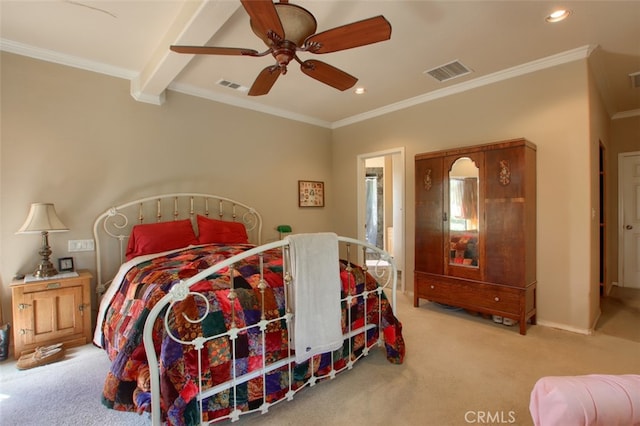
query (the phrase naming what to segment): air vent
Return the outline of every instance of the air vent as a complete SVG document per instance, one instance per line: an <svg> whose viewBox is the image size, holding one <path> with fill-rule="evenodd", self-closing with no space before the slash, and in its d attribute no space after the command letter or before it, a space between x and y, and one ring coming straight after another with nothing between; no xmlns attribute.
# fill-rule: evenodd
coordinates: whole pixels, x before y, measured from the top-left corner
<svg viewBox="0 0 640 426"><path fill-rule="evenodd" d="M222 79L218 81L217 80L216 84L235 90L239 91L246 92L250 89L249 88L233 82Z"/></svg>
<svg viewBox="0 0 640 426"><path fill-rule="evenodd" d="M428 70L424 72L430 75L434 78L441 82L447 81L467 74L471 73L472 71L460 62L456 60L450 63Z"/></svg>
<svg viewBox="0 0 640 426"><path fill-rule="evenodd" d="M629 75L629 76L631 80L631 86L634 88L640 88L640 71L630 74Z"/></svg>

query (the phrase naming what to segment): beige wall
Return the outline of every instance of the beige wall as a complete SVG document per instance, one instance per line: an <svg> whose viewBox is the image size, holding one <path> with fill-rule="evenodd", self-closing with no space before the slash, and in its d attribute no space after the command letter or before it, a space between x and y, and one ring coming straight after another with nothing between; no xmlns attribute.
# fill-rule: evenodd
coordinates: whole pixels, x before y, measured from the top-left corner
<svg viewBox="0 0 640 426"><path fill-rule="evenodd" d="M262 212L265 222L263 239L267 241L277 238L276 225L289 223L297 233L331 230L329 198L325 209L299 209L297 203L297 179L325 180L327 193L332 193L330 130L168 91L166 104L157 106L137 102L130 96L128 81L6 53L1 53L2 123L0 138L0 283L2 287L4 322L11 321L9 282L16 272L28 273L34 269L38 261L39 235L14 235L24 221L31 202L54 202L61 220L72 230L50 235L54 264L58 257L68 256L67 245L68 239L92 239L92 221L110 205L157 193L183 191L207 192L228 196L250 204ZM72 253L77 267L95 270L94 253Z"/></svg>
<svg viewBox="0 0 640 426"><path fill-rule="evenodd" d="M590 127L589 144L590 166L590 178L589 183L591 202L591 224L590 228L591 238L591 249L589 265L590 269L590 284L588 289L589 305L588 316L590 325L594 328L600 315L600 197L600 184L599 163L600 145L606 148L611 143L610 126L611 121L605 109L604 104L597 88L596 81L590 72L589 77L589 105ZM605 259L605 270L606 264L610 259Z"/></svg>
<svg viewBox="0 0 640 426"><path fill-rule="evenodd" d="M407 288L412 289L414 206L414 156L418 153L521 137L525 137L537 145L538 229L538 322L581 332L591 329L594 315L593 289L598 285L592 264L597 249L591 212L598 205L594 193L594 153L599 139L607 139L607 123L592 86L586 61L578 61L486 86L331 131L168 91L167 102L161 107L135 102L129 95L128 81L2 53L1 71L0 196L0 274L5 322L10 320L8 283L15 272L28 272L37 262L38 237L14 234L24 220L31 201L54 201L62 219L72 231L51 236L54 257L67 256L67 240L90 238L92 221L108 205L159 192L195 191L219 193L250 203L265 214L265 241L276 238L275 225L283 223L291 224L296 232L330 230L356 238L356 156L404 146L406 154L406 222ZM326 209L298 209L295 188L298 179L324 180L327 185ZM608 155L610 160L640 140L637 118L613 121ZM94 269L93 253L73 254L78 267Z"/></svg>
<svg viewBox="0 0 640 426"><path fill-rule="evenodd" d="M356 155L402 146L406 148L406 240L407 288L411 289L414 258L414 156L419 153L520 137L524 137L537 145L537 239L538 319L540 323L585 332L592 326L590 290L594 284L588 264L592 255L591 220L591 155L589 126L588 71L586 61L578 61L469 91L335 130L333 140L333 183L342 190L334 197L336 229L341 233L352 232L356 226Z"/></svg>

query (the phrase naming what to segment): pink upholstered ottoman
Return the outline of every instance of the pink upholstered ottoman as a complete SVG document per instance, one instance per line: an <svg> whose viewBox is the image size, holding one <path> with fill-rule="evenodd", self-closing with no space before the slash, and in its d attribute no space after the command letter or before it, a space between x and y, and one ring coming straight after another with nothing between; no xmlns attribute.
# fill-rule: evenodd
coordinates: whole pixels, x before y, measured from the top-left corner
<svg viewBox="0 0 640 426"><path fill-rule="evenodd" d="M640 425L640 375L587 375L583 376L551 376L542 378L537 381L531 393L530 404L530 413L536 426L545 426L600 425L604 426L627 425Z"/></svg>

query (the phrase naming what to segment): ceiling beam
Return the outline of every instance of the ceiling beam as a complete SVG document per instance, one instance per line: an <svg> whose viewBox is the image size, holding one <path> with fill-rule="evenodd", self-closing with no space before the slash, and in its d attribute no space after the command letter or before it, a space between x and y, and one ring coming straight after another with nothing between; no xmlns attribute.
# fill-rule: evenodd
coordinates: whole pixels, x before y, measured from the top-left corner
<svg viewBox="0 0 640 426"><path fill-rule="evenodd" d="M214 0L202 0L198 1L186 0L182 9L171 27L159 43L148 62L138 76L132 79L130 89L132 97L139 101L159 105L164 102L166 89L175 78L188 64L194 56L173 53L168 49L171 44L190 45L205 45L223 25L241 6L240 2L234 2Z"/></svg>

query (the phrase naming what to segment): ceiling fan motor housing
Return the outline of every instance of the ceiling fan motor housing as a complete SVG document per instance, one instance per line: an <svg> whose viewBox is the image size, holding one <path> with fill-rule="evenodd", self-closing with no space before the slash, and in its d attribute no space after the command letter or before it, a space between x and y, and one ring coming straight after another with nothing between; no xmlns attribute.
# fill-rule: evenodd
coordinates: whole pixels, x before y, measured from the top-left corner
<svg viewBox="0 0 640 426"><path fill-rule="evenodd" d="M286 39L283 43L278 46L273 48L272 53L276 60L280 69L282 74L286 74L287 68L286 68L290 61L295 57L296 51L296 45Z"/></svg>

